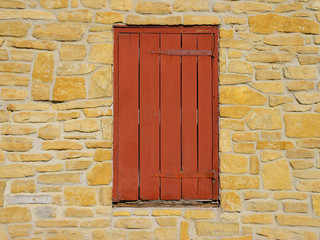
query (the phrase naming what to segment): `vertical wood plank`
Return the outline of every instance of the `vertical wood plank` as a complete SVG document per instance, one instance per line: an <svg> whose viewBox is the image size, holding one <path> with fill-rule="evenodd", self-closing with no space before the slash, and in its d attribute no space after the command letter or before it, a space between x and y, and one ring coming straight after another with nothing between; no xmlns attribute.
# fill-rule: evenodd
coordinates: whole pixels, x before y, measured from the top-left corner
<svg viewBox="0 0 320 240"><path fill-rule="evenodd" d="M140 121L140 198L143 200L159 200L160 182L160 178L155 176L159 175L159 139L160 135L159 130L159 73L159 54L151 54L151 51L159 50L159 34L141 34L140 43Z"/></svg>
<svg viewBox="0 0 320 240"><path fill-rule="evenodd" d="M219 103L218 80L218 73L219 75L218 69L219 65L218 64L218 56L219 58L218 49L218 43L219 33L217 29L214 30L216 30L214 34L212 34L212 48L214 52L214 57L212 62L213 80L213 168L215 175L215 179L213 183L213 200L218 200L219 198L219 144L219 133L218 135L219 127Z"/></svg>
<svg viewBox="0 0 320 240"><path fill-rule="evenodd" d="M171 173L176 173L181 171L181 118L180 114L181 104L181 98L180 94L181 86L181 77L180 68L181 70L180 56L161 55L161 124L161 159L160 168L162 174ZM181 199L181 179L165 178L161 178L161 199L170 200ZM161 34L161 50L181 49L181 34Z"/></svg>
<svg viewBox="0 0 320 240"><path fill-rule="evenodd" d="M114 110L113 108L114 116L114 120L113 141L113 187L112 192L113 190L112 197L113 201L117 202L119 200L118 197L118 165L119 133L119 100L118 96L119 92L119 83L118 79L119 67L118 60L119 62L119 34L116 28L114 31Z"/></svg>
<svg viewBox="0 0 320 240"><path fill-rule="evenodd" d="M119 171L118 178L118 194L119 200L138 200L138 150L139 144L138 117L139 85L138 87L139 79L139 34L120 34L119 37L119 158L118 167Z"/></svg>
<svg viewBox="0 0 320 240"><path fill-rule="evenodd" d="M212 171L213 152L212 145L212 138L213 124L212 119L213 111L212 113L213 106L212 91L213 87L212 82L212 62L210 56L199 56L198 59L198 172L208 172ZM212 179L203 179L199 178L198 181L198 199L211 199L213 195L212 194ZM198 50L212 50L212 41L211 34L198 34Z"/></svg>
<svg viewBox="0 0 320 240"><path fill-rule="evenodd" d="M197 56L182 56L182 169L184 173L193 173L197 172ZM182 180L182 199L197 199L197 178L187 178ZM182 50L193 50L197 49L197 38L198 38L196 34L182 34Z"/></svg>

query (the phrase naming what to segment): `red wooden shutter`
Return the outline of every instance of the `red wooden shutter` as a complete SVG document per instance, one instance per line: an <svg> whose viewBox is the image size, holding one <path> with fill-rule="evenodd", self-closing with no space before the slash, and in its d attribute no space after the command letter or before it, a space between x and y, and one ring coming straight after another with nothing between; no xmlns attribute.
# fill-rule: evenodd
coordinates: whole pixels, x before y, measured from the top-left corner
<svg viewBox="0 0 320 240"><path fill-rule="evenodd" d="M218 50L218 29L214 27L199 27L185 28L181 27L167 28L142 28L121 27L115 28L114 105L114 162L113 195L114 201L129 200L172 200L189 199L212 200L218 199Z"/></svg>

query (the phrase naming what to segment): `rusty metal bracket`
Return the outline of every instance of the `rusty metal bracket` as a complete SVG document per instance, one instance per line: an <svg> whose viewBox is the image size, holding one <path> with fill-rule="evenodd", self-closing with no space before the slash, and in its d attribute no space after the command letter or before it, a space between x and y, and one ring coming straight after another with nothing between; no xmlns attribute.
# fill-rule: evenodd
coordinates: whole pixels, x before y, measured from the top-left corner
<svg viewBox="0 0 320 240"><path fill-rule="evenodd" d="M152 54L171 55L182 56L209 56L213 57L214 56L214 52L211 50L163 50L161 51L151 51Z"/></svg>

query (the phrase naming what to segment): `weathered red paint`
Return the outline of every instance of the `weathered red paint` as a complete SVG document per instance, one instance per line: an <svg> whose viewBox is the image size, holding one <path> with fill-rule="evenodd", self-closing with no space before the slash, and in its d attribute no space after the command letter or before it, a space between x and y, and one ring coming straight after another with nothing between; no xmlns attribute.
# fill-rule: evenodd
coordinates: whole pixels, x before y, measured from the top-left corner
<svg viewBox="0 0 320 240"><path fill-rule="evenodd" d="M121 26L114 29L115 34L114 59L114 161L113 198L115 202L123 200L168 200L191 199L218 200L218 194L218 108L218 27L125 27Z"/></svg>

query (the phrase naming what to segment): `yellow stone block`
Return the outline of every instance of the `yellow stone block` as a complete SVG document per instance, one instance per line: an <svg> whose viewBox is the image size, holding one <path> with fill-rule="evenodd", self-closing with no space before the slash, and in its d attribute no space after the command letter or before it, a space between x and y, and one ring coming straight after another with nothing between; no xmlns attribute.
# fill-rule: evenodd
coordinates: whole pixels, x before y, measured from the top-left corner
<svg viewBox="0 0 320 240"><path fill-rule="evenodd" d="M48 174L41 174L37 179L38 182L41 183L53 184L60 183L80 183L80 174L78 173L51 173L53 174L46 173Z"/></svg>
<svg viewBox="0 0 320 240"><path fill-rule="evenodd" d="M165 228L155 228L154 232L155 238L157 240L173 240L177 239L177 235L178 233L177 228L169 227Z"/></svg>
<svg viewBox="0 0 320 240"><path fill-rule="evenodd" d="M83 6L87 8L100 9L106 7L108 6L106 5L108 5L106 0L80 0Z"/></svg>
<svg viewBox="0 0 320 240"><path fill-rule="evenodd" d="M238 14L239 13L248 13L246 14L261 12L268 12L273 11L273 7L272 4L266 3L247 2L234 2L233 7L233 12Z"/></svg>
<svg viewBox="0 0 320 240"><path fill-rule="evenodd" d="M241 221L242 223L251 224L271 224L273 221L273 216L270 214L248 214L250 215L245 215L241 217Z"/></svg>
<svg viewBox="0 0 320 240"><path fill-rule="evenodd" d="M57 43L55 42L48 41L30 40L11 39L7 41L7 46L11 47L22 48L26 48L44 50L49 50L51 51L56 49L57 47Z"/></svg>
<svg viewBox="0 0 320 240"><path fill-rule="evenodd" d="M36 190L36 185L34 180L13 180L11 184L11 193L23 193L21 192L34 193Z"/></svg>
<svg viewBox="0 0 320 240"><path fill-rule="evenodd" d="M297 32L308 33L319 34L320 32L319 23L312 20L302 18L294 17L288 17L282 16L275 14L268 14L264 15L249 16L248 21L249 19L249 27L252 32L266 34L270 34L276 31L281 32Z"/></svg>
<svg viewBox="0 0 320 240"><path fill-rule="evenodd" d="M60 126L54 125L46 125L46 126L39 128L38 134L38 138L39 137L46 140L53 140L57 138L60 138Z"/></svg>
<svg viewBox="0 0 320 240"><path fill-rule="evenodd" d="M110 8L113 10L115 10L128 11L133 9L134 1L132 0L110 0Z"/></svg>
<svg viewBox="0 0 320 240"><path fill-rule="evenodd" d="M308 207L306 203L304 202L284 202L284 211L288 213L307 213L308 211Z"/></svg>
<svg viewBox="0 0 320 240"><path fill-rule="evenodd" d="M0 8L15 9L24 9L26 7L26 3L23 2L18 0L1 0L0 3Z"/></svg>
<svg viewBox="0 0 320 240"><path fill-rule="evenodd" d="M247 202L246 206L246 210L250 211L261 212L266 212L277 211L279 207L277 202L275 201L270 201L256 200L252 200L254 201Z"/></svg>
<svg viewBox="0 0 320 240"><path fill-rule="evenodd" d="M222 192L221 195L221 206L224 211L231 212L240 212L242 208L242 205L240 197L235 191L231 191L229 192Z"/></svg>
<svg viewBox="0 0 320 240"><path fill-rule="evenodd" d="M64 195L66 204L69 205L85 206L89 206L96 205L97 201L96 200L96 192L94 188L86 187L65 187Z"/></svg>
<svg viewBox="0 0 320 240"><path fill-rule="evenodd" d="M99 23L110 24L117 23L121 23L125 22L125 15L115 12L97 12L96 15L96 22Z"/></svg>
<svg viewBox="0 0 320 240"><path fill-rule="evenodd" d="M16 153L9 153L7 156L10 161L17 162L33 162L44 161L48 161L52 159L53 157L51 154L47 153L43 153L37 154L38 153L32 154L27 154L29 153L24 154Z"/></svg>
<svg viewBox="0 0 320 240"><path fill-rule="evenodd" d="M138 13L145 14L168 14L172 12L171 10L170 3L168 2L148 2L144 1L142 2L138 2L135 7L135 11Z"/></svg>
<svg viewBox="0 0 320 240"><path fill-rule="evenodd" d="M151 220L147 218L141 218L133 217L135 218L128 217L126 218L120 218L115 220L114 227L117 228L136 229L150 229L152 225Z"/></svg>
<svg viewBox="0 0 320 240"><path fill-rule="evenodd" d="M260 182L259 177L255 176L251 176L223 175L220 179L221 189L232 189L236 190L241 189L258 189L260 186Z"/></svg>
<svg viewBox="0 0 320 240"><path fill-rule="evenodd" d="M62 44L60 48L60 60L63 61L75 61L84 60L87 54L86 50L86 46L84 45L63 44Z"/></svg>
<svg viewBox="0 0 320 240"><path fill-rule="evenodd" d="M53 91L53 95L52 99L55 101L63 101L68 100L81 99L86 97L85 81L84 77L57 77Z"/></svg>
<svg viewBox="0 0 320 240"><path fill-rule="evenodd" d="M102 163L98 163L90 169L87 175L88 186L89 185L106 185L110 183L111 182L112 172L112 164L109 162L100 162Z"/></svg>
<svg viewBox="0 0 320 240"><path fill-rule="evenodd" d="M262 167L262 176L264 187L267 189L277 190L292 189L292 180L288 165L286 160L282 159L284 160L278 160L273 162L267 163Z"/></svg>
<svg viewBox="0 0 320 240"><path fill-rule="evenodd" d="M274 199L277 200L288 199L303 200L307 198L308 196L308 194L306 193L294 192L290 192L281 191L277 192L274 192Z"/></svg>
<svg viewBox="0 0 320 240"><path fill-rule="evenodd" d="M5 62L0 62L0 72L18 73L29 73L31 69L31 65L29 64L23 63L9 62L11 63ZM1 32L1 28L0 30Z"/></svg>
<svg viewBox="0 0 320 240"><path fill-rule="evenodd" d="M89 61L93 63L100 63L109 64L113 64L113 44L107 43L103 43L101 44L96 44L92 46L89 57Z"/></svg>
<svg viewBox="0 0 320 240"><path fill-rule="evenodd" d="M111 65L107 65L100 68L94 73L93 73L90 81L89 92L89 98L98 98L112 96L113 92L112 75L112 69Z"/></svg>
<svg viewBox="0 0 320 240"><path fill-rule="evenodd" d="M0 149L11 152L24 152L28 151L33 148L33 143L32 139L28 138L20 137L2 137L0 143Z"/></svg>
<svg viewBox="0 0 320 240"><path fill-rule="evenodd" d="M68 7L68 2L70 1L66 0L40 0L40 5L45 8L48 9L53 9L64 8Z"/></svg>
<svg viewBox="0 0 320 240"><path fill-rule="evenodd" d="M1 128L1 134L6 135L25 135L29 134L34 133L36 132L36 128L33 128L35 127L29 125L13 124L3 124Z"/></svg>
<svg viewBox="0 0 320 240"><path fill-rule="evenodd" d="M92 22L93 15L91 11L87 10L77 10L73 11L70 11L60 12L57 17L59 21L64 22L85 22L87 23Z"/></svg>
<svg viewBox="0 0 320 240"><path fill-rule="evenodd" d="M255 153L255 148L253 143L235 143L234 146L234 152L237 153L245 153L250 154Z"/></svg>
<svg viewBox="0 0 320 240"><path fill-rule="evenodd" d="M220 103L223 104L228 104L247 105L264 105L267 100L267 98L261 94L253 90L246 86L224 86L220 87Z"/></svg>
<svg viewBox="0 0 320 240"><path fill-rule="evenodd" d="M239 223L233 222L219 222L201 221L197 221L195 225L196 229L196 233L200 236L213 236L218 237L234 235L238 235L239 233Z"/></svg>
<svg viewBox="0 0 320 240"><path fill-rule="evenodd" d="M292 169L299 170L308 169L313 167L314 165L313 160L294 160L290 161L290 165L294 168Z"/></svg>
<svg viewBox="0 0 320 240"><path fill-rule="evenodd" d="M319 227L320 225L320 220L309 216L295 215L277 215L276 218L277 223L284 226L304 226L315 227Z"/></svg>
<svg viewBox="0 0 320 240"><path fill-rule="evenodd" d="M295 54L291 53L277 53L268 51L264 51L262 55L260 51L253 51L246 55L246 59L247 61L258 62L266 63L291 62L295 56Z"/></svg>
<svg viewBox="0 0 320 240"><path fill-rule="evenodd" d="M182 20L180 16L169 16L161 17L145 16L141 16L129 15L127 18L127 24L130 25L178 25L182 24Z"/></svg>
<svg viewBox="0 0 320 240"><path fill-rule="evenodd" d="M234 74L220 74L219 77L219 81L220 85L230 85L235 84L246 83L252 81L252 77L250 76Z"/></svg>
<svg viewBox="0 0 320 240"><path fill-rule="evenodd" d="M0 36L15 37L22 37L26 35L28 30L31 26L31 24L27 23L20 22L16 21L5 21L7 22L2 22L0 26Z"/></svg>
<svg viewBox="0 0 320 240"><path fill-rule="evenodd" d="M224 173L244 173L248 171L248 158L242 155L221 153L223 154L220 154L220 171Z"/></svg>
<svg viewBox="0 0 320 240"><path fill-rule="evenodd" d="M31 213L29 209L25 207L20 207L16 206L18 207L8 207L0 208L0 223L4 224L11 223L15 223L30 222L31 220Z"/></svg>

